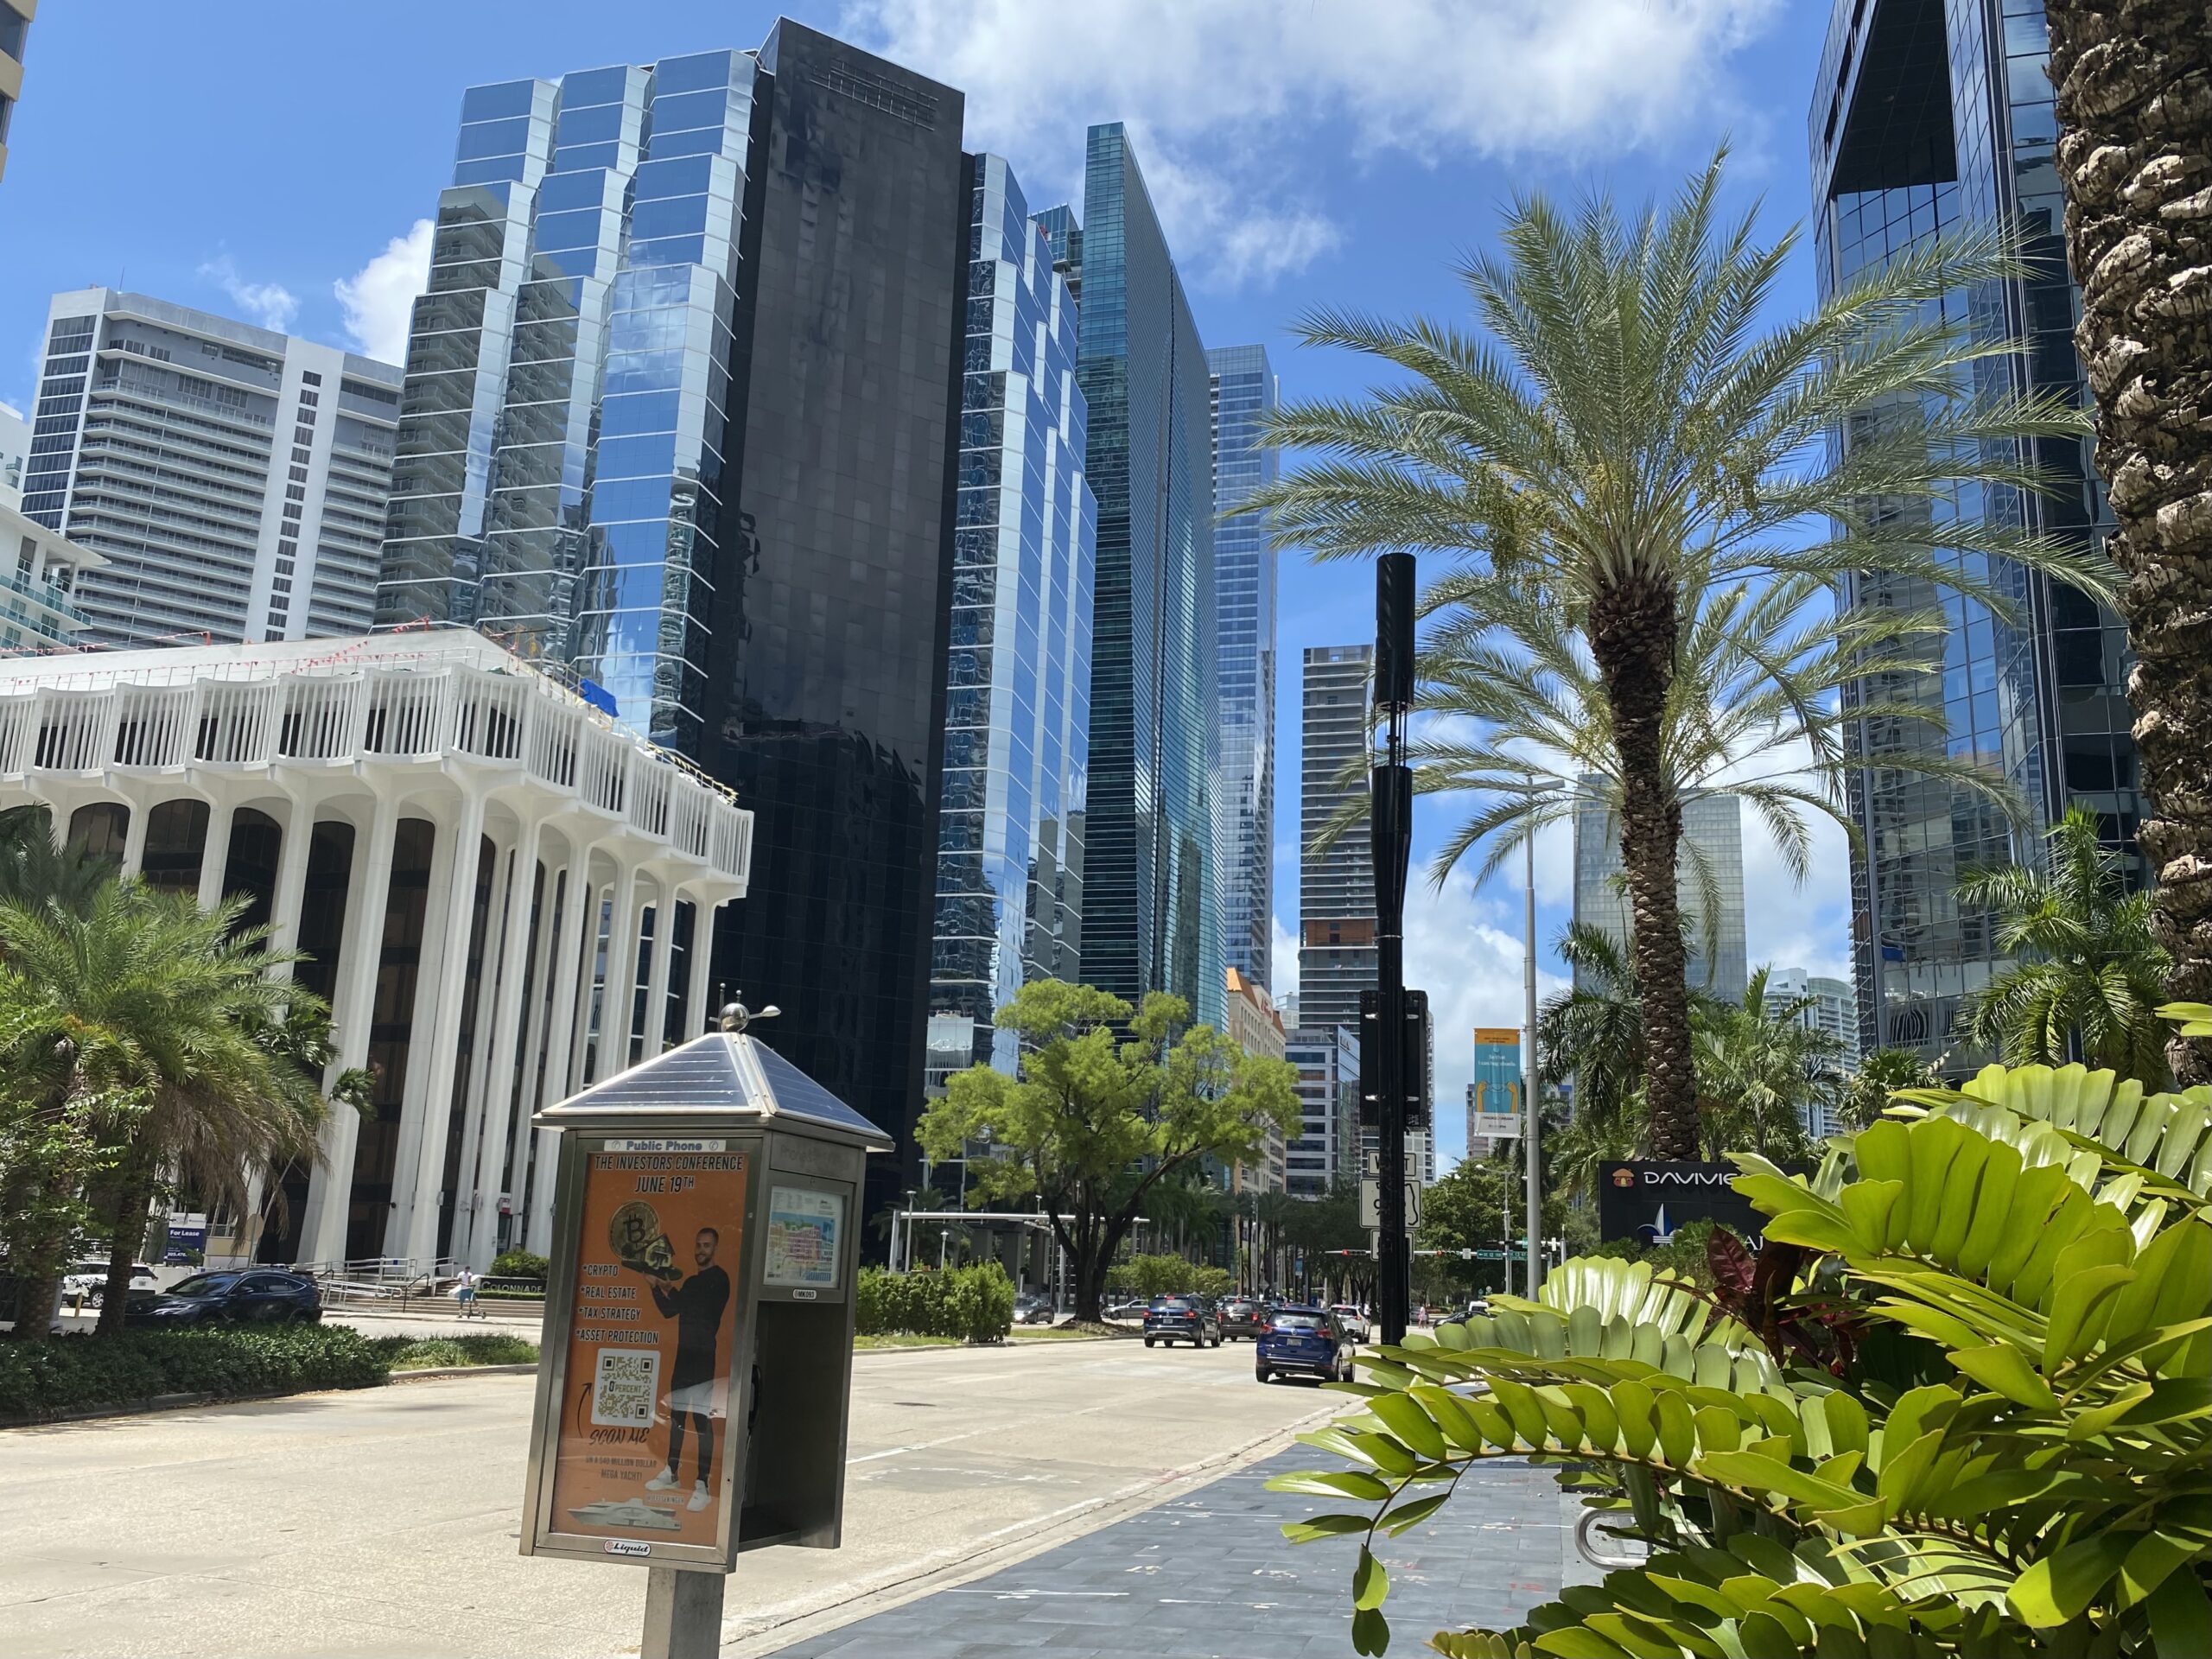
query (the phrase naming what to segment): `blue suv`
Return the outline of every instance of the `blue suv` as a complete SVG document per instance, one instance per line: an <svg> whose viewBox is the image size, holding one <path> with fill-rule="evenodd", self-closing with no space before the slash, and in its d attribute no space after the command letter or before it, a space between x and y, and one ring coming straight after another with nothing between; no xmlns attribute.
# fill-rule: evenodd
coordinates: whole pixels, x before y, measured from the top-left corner
<svg viewBox="0 0 2212 1659"><path fill-rule="evenodd" d="M1278 1374L1308 1375L1320 1381L1351 1381L1353 1376L1353 1343L1331 1313L1319 1307L1286 1306L1275 1310L1268 1329L1256 1339L1255 1376L1264 1384Z"/></svg>

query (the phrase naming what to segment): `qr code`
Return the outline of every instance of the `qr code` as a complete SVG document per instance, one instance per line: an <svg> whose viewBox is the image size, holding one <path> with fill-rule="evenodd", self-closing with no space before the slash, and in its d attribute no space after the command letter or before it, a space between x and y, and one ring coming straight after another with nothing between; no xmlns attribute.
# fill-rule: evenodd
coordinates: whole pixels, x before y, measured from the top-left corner
<svg viewBox="0 0 2212 1659"><path fill-rule="evenodd" d="M660 1356L657 1351L626 1349L598 1349L590 1419L594 1425L628 1428L650 1428L654 1420Z"/></svg>

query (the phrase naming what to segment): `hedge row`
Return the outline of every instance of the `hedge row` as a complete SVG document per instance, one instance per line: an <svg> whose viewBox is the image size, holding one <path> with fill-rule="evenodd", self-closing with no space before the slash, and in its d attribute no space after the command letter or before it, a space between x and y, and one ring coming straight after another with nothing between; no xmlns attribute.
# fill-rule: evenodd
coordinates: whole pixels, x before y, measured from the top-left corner
<svg viewBox="0 0 2212 1659"><path fill-rule="evenodd" d="M903 1274L863 1268L857 1281L856 1328L861 1335L907 1334L954 1338L976 1343L1002 1340L1011 1329L1015 1294L1014 1285L998 1262L988 1261L972 1267L944 1270L921 1270Z"/></svg>
<svg viewBox="0 0 2212 1659"><path fill-rule="evenodd" d="M336 1325L260 1328L234 1327L201 1331L126 1331L118 1337L67 1336L45 1342L0 1342L0 1419L36 1418L132 1402L175 1393L232 1396L372 1386L387 1381L391 1363L388 1352L353 1329Z"/></svg>

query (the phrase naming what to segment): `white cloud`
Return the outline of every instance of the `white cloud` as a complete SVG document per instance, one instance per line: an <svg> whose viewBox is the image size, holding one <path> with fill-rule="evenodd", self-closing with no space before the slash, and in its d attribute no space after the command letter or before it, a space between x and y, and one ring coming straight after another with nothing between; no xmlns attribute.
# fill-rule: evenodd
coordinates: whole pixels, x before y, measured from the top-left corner
<svg viewBox="0 0 2212 1659"><path fill-rule="evenodd" d="M1525 1017L1524 946L1518 897L1494 896L1477 893L1469 873L1454 873L1439 891L1422 886L1408 898L1406 922L1406 983L1428 992L1435 1060L1434 1106L1440 1173L1465 1149L1464 1115L1466 1088L1472 1080L1472 1033L1477 1027L1522 1027ZM1565 988L1566 982L1544 969L1539 955L1539 1001ZM1539 893L1543 887L1542 845L1539 841Z"/></svg>
<svg viewBox="0 0 2212 1659"><path fill-rule="evenodd" d="M349 344L364 355L391 365L404 362L413 302L427 287L435 226L431 219L420 218L404 236L391 238L384 249L350 278L340 278L332 286L340 305Z"/></svg>
<svg viewBox="0 0 2212 1659"><path fill-rule="evenodd" d="M1293 145L1324 133L1323 153L1363 159L1396 151L1427 164L1465 156L1578 160L1679 132L1715 100L1719 64L1779 10L1777 0L1368 0L1357 8L1280 4L1277 0L1096 0L1085 5L1038 5L1032 0L849 0L842 27L893 59L965 92L969 142L1007 155L1042 207L1050 191L1078 197L1086 124L1124 120L1185 267L1220 285L1271 281L1334 247L1341 234L1300 190L1314 169L1290 163Z"/></svg>
<svg viewBox="0 0 2212 1659"><path fill-rule="evenodd" d="M249 283L243 278L227 253L200 266L199 276L218 285L249 321L272 331L287 332L298 309L298 300L289 290L276 283Z"/></svg>

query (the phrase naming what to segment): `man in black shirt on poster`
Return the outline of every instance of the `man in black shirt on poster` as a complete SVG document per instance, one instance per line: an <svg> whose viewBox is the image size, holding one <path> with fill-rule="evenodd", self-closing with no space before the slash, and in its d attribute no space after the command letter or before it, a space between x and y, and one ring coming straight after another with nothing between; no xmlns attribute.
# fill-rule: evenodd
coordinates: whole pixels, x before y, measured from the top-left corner
<svg viewBox="0 0 2212 1659"><path fill-rule="evenodd" d="M695 1237L695 1262L698 1270L673 1288L659 1281L650 1286L652 1298L662 1316L677 1320L677 1343L667 1399L670 1424L667 1467L645 1484L648 1491L667 1491L677 1488L688 1424L696 1437L696 1479L687 1509L696 1512L709 1504L715 1418L725 1410L715 1392L727 1382L717 1357L722 1318L732 1293L727 1271L714 1264L720 1238L715 1228L702 1228Z"/></svg>

